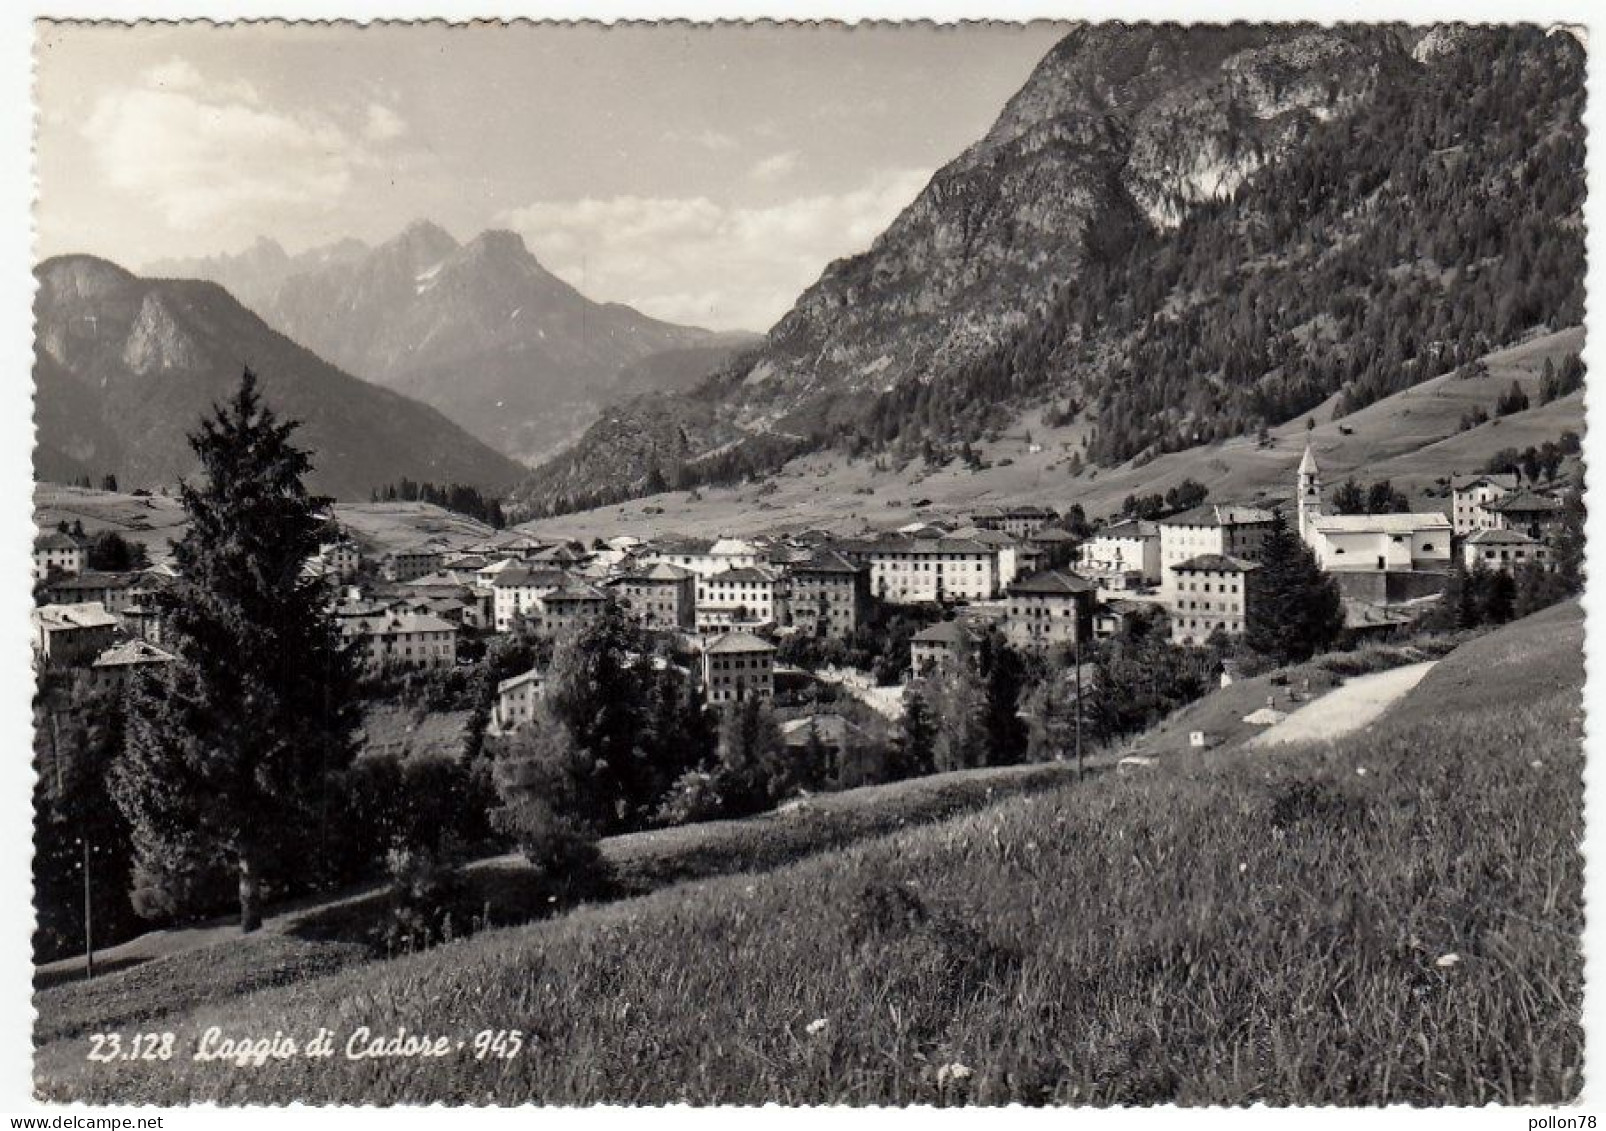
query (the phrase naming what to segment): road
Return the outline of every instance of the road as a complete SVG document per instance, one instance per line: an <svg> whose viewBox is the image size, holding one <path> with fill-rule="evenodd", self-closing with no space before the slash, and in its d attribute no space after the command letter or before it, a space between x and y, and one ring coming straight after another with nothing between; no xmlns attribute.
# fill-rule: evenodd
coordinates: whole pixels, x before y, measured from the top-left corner
<svg viewBox="0 0 1606 1131"><path fill-rule="evenodd" d="M1246 746L1259 747L1333 739L1362 729L1377 719L1393 703L1417 685L1437 661L1428 661L1356 677L1324 696L1295 711L1248 742Z"/></svg>

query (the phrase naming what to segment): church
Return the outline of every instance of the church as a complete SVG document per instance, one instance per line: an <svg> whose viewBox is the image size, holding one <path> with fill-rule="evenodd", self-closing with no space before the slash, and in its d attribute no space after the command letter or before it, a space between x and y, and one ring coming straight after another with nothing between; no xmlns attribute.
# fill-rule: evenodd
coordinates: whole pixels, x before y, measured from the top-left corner
<svg viewBox="0 0 1606 1131"><path fill-rule="evenodd" d="M1442 573L1450 568L1452 524L1448 516L1439 512L1362 515L1324 515L1321 478L1313 452L1307 444L1297 475L1298 530L1303 541L1311 548L1323 570L1334 573L1366 572L1383 574L1406 573Z"/></svg>

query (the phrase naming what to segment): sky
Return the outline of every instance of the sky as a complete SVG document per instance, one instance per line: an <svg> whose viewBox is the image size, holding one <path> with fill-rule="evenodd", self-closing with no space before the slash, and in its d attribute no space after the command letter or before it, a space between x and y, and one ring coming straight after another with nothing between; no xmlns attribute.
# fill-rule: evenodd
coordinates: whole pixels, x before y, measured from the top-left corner
<svg viewBox="0 0 1606 1131"><path fill-rule="evenodd" d="M766 330L834 258L864 250L941 166L981 136L1064 28L1040 25L904 26L511 26L37 25L36 254L89 252L136 270L159 260L238 251L268 236L292 253L348 237L379 243L418 219L434 220L462 241L490 227L516 230L544 265L595 299L626 302L656 317L719 329Z"/></svg>

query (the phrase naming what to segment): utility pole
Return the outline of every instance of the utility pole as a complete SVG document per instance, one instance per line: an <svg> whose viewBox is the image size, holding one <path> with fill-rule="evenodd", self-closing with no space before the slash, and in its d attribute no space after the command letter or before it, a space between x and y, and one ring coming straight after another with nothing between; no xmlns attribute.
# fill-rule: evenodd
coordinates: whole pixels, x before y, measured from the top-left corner
<svg viewBox="0 0 1606 1131"><path fill-rule="evenodd" d="M86 838L81 841L82 849L83 895L85 942L85 959L86 979L92 979L94 975L94 957L92 915L92 890L90 870L91 844Z"/></svg>
<svg viewBox="0 0 1606 1131"><path fill-rule="evenodd" d="M1082 664L1081 660L1082 650L1080 626L1078 628L1075 641L1073 662L1075 671L1074 749L1077 767L1077 782L1083 781L1084 771L1082 736L1082 715L1083 711L1082 690Z"/></svg>

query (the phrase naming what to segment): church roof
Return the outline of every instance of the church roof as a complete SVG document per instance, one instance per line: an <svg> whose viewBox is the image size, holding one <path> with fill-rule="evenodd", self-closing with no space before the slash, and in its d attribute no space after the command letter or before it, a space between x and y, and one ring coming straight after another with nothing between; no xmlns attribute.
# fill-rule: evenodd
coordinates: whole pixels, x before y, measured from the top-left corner
<svg viewBox="0 0 1606 1131"><path fill-rule="evenodd" d="M1312 447L1307 443L1298 470L1300 475L1315 474L1318 470Z"/></svg>
<svg viewBox="0 0 1606 1131"><path fill-rule="evenodd" d="M1325 534L1363 534L1367 533L1406 534L1421 531L1448 530L1451 525L1448 515L1438 512L1398 513L1367 515L1317 515L1312 520L1315 529Z"/></svg>

